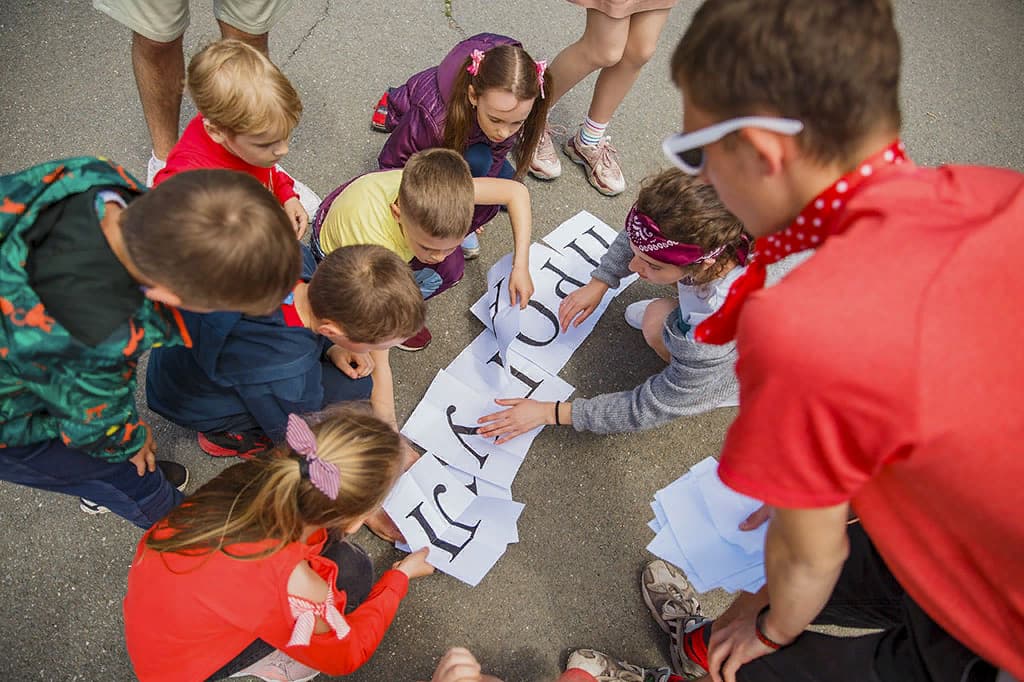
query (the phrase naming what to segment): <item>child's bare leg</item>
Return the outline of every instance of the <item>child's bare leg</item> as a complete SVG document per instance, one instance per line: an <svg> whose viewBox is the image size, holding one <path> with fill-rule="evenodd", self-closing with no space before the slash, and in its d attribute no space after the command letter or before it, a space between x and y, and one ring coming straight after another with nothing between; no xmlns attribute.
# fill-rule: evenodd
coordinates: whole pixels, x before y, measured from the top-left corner
<svg viewBox="0 0 1024 682"><path fill-rule="evenodd" d="M679 306L678 299L670 298L660 298L652 301L645 310L642 325L642 332L647 343L666 363L670 363L671 357L663 341L663 330L666 317Z"/></svg>
<svg viewBox="0 0 1024 682"><path fill-rule="evenodd" d="M239 40L248 44L258 50L269 56L269 45L267 33L257 35L245 32L218 19L218 23L222 38Z"/></svg>
<svg viewBox="0 0 1024 682"><path fill-rule="evenodd" d="M636 14L628 18L628 36L620 59L602 68L596 84L588 113L589 119L603 123L608 123L632 87L642 68L654 54L659 36L667 21L670 11L666 9L649 11ZM556 80L556 89L560 86Z"/></svg>
<svg viewBox="0 0 1024 682"><path fill-rule="evenodd" d="M617 64L623 57L630 31L630 18L614 19L596 10L588 9L585 31L579 40L563 49L550 64L553 86L548 96L552 107L567 92L589 74L598 69L603 69Z"/></svg>

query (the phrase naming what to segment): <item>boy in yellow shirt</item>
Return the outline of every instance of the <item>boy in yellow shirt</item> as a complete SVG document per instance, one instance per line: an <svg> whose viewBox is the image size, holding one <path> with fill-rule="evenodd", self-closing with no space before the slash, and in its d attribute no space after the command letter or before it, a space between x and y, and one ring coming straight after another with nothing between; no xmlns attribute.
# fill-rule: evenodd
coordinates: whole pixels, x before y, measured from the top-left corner
<svg viewBox="0 0 1024 682"><path fill-rule="evenodd" d="M403 169L374 172L360 176L342 185L325 199L315 221L311 245L318 259L340 247L361 244L377 244L392 250L410 264L425 300L435 296L457 283L464 274L464 257L460 246L469 231L475 204L507 206L514 238L513 268L509 280L510 300L525 308L533 291L528 260L532 221L528 189L517 181L494 178L473 178L464 157L450 150L436 148L414 154ZM432 337L425 325L420 332L397 346L405 350L414 351L427 347Z"/></svg>

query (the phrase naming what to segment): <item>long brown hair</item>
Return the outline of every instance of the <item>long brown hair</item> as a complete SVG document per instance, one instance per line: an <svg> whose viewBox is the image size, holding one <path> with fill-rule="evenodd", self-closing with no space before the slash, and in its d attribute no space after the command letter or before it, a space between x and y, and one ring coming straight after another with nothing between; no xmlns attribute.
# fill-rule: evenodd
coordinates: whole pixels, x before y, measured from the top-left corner
<svg viewBox="0 0 1024 682"><path fill-rule="evenodd" d="M314 526L342 530L381 505L402 468L401 442L398 433L363 405L347 404L330 410L320 423L311 426L317 442L317 456L338 466L340 489L336 500L332 500L300 474L299 455L284 444L271 455L232 465L206 484L168 515L156 532L146 538L146 548L158 551L201 555L219 551L241 559L263 558L300 539L305 527ZM276 544L260 552L242 554L230 551L230 545L263 541L276 539Z"/></svg>
<svg viewBox="0 0 1024 682"><path fill-rule="evenodd" d="M695 285L707 284L723 276L744 261L750 241L740 220L725 208L713 187L673 167L648 177L642 181L636 204L638 209L657 223L664 236L675 241L698 245L706 253L725 247L712 266L706 268L701 264L686 266L683 270Z"/></svg>
<svg viewBox="0 0 1024 682"><path fill-rule="evenodd" d="M534 99L534 104L522 128L518 133L519 138L513 156L516 169L515 179L522 179L528 170L532 157L546 125L550 94L553 88L550 72L545 69L543 90L546 96L540 97L541 89L538 81L536 61L520 46L503 45L487 50L475 76L466 71L472 59L467 58L458 71L447 106L444 133L444 146L460 153L464 152L476 115L467 95L470 85L479 96L489 89L501 89L512 93L518 101Z"/></svg>

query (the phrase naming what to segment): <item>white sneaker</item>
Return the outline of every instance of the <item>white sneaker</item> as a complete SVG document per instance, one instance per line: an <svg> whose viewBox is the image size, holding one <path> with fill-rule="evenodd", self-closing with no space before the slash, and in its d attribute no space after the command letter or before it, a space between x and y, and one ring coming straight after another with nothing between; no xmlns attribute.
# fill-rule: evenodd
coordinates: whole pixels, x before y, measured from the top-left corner
<svg viewBox="0 0 1024 682"><path fill-rule="evenodd" d="M529 173L539 180L552 180L560 176L562 172L562 166L552 140L552 133L556 132L550 126L546 126L539 141L530 164Z"/></svg>
<svg viewBox="0 0 1024 682"><path fill-rule="evenodd" d="M276 166L277 170L285 173L291 177L294 183L294 187L301 204L308 214L310 224L312 224L322 199L313 190L286 171L278 163Z"/></svg>
<svg viewBox="0 0 1024 682"><path fill-rule="evenodd" d="M635 302L627 306L624 313L625 319L628 325L635 329L639 330L643 330L643 320L647 307L656 299L648 299Z"/></svg>
<svg viewBox="0 0 1024 682"><path fill-rule="evenodd" d="M151 152L151 157L148 163L147 170L147 187L152 187L153 185L156 174L166 166L166 160L159 159L155 156L155 152Z"/></svg>

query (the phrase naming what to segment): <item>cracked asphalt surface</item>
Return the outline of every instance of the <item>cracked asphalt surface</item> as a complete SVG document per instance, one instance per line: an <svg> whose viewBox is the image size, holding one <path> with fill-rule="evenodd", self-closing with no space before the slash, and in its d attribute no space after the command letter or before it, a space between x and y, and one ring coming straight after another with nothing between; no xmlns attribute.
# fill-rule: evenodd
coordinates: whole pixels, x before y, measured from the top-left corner
<svg viewBox="0 0 1024 682"><path fill-rule="evenodd" d="M646 555L650 496L701 458L716 453L733 412L721 410L642 434L601 436L549 429L539 437L515 482L514 496L527 504L520 523L521 538L476 589L439 574L416 582L374 659L349 679L404 682L427 679L437 658L451 645L469 646L489 670L510 682L553 680L571 648L594 647L647 666L667 662L664 637L648 616L635 584ZM306 109L284 167L322 195L350 177L371 169L384 138L367 127L370 110L383 89L438 61L463 34L492 31L518 36L536 58L551 58L583 30L580 10L562 0L455 0L450 21L443 0L351 1L298 1L271 34L271 51L302 95ZM120 602L138 530L115 517L82 515L74 499L0 483L0 598L5 616L0 623L0 677L13 680L129 680L133 677L123 642ZM0 172L7 173L49 158L95 153L112 157L143 177L150 146L132 78L127 30L92 9L87 0L6 3L0 22ZM919 163L977 163L1024 168L1023 4L1018 0L965 3L948 0L897 0L898 18L904 41L903 96L907 147ZM609 128L630 186L619 198L603 198L589 187L578 168L566 162L564 177L551 183L530 182L537 238L583 208L620 227L640 177L663 166L658 142L680 125L680 103L668 79L667 60L698 3L682 0L673 12L658 50ZM438 368L446 366L482 329L467 309L484 292L486 268L512 247L506 218L502 215L486 230L482 257L469 265L464 282L428 307L434 343L418 355L394 353L399 416L409 416ZM660 368L656 357L621 319L626 303L653 295L653 288L638 284L614 302L595 331L560 374L583 396L631 387ZM192 434L150 415L163 456L188 464L197 483L209 479L224 465L200 453ZM552 112L552 122L574 127L585 112L594 77L568 93ZM217 36L209 2L192 3L193 24L186 35L186 55ZM399 554L364 531L357 538L383 568ZM727 603L723 593L706 596L707 611L715 613ZM182 122L195 113L186 100Z"/></svg>

